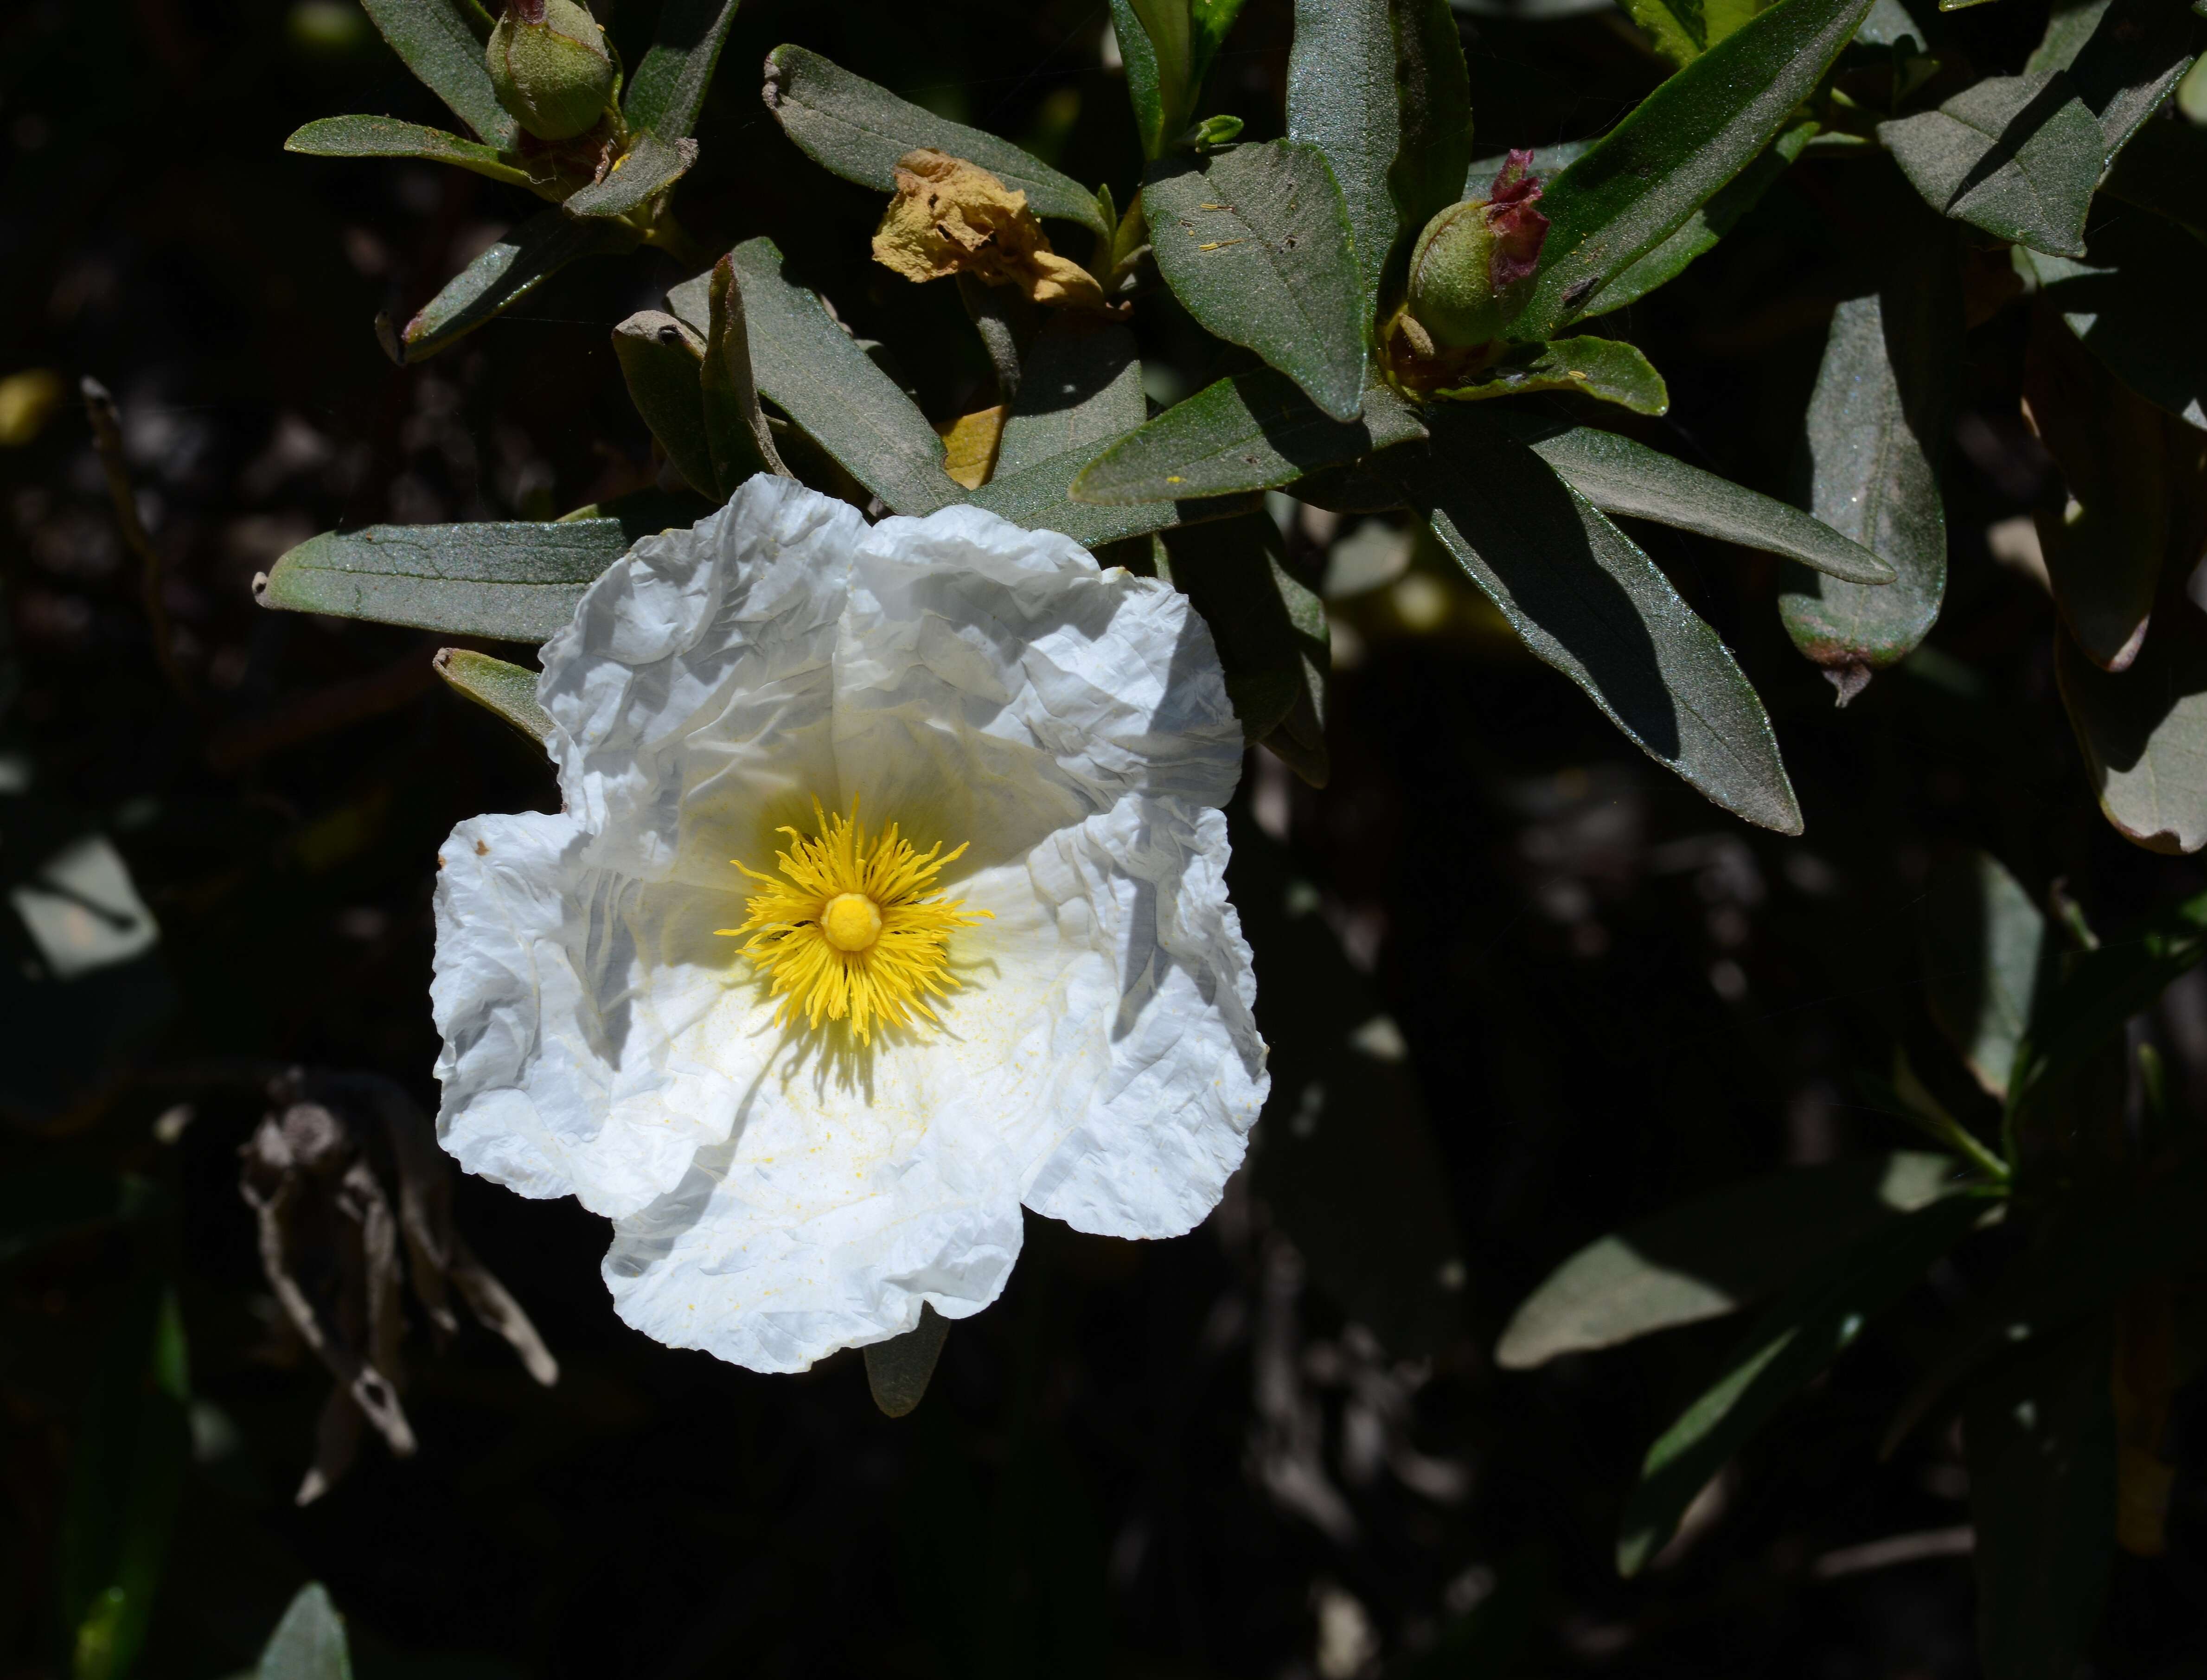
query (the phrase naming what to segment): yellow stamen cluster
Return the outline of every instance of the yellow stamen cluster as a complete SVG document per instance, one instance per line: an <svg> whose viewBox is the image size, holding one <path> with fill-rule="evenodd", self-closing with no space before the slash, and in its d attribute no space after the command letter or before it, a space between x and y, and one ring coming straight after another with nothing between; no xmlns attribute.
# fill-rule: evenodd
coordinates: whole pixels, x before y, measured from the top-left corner
<svg viewBox="0 0 2207 1680"><path fill-rule="evenodd" d="M816 798L814 834L784 827L791 848L777 854L780 876L765 874L730 860L764 889L748 899L746 922L720 935L747 938L741 953L769 982L769 995L785 996L777 1023L803 1018L811 1028L846 1019L863 1044L877 1025L906 1027L916 1015L936 1020L925 998L944 996L959 983L946 966L949 932L977 923L990 912L960 913L963 901L944 901L934 886L938 873L967 850L964 844L944 855L940 844L923 854L900 835L894 822L870 840L859 820L855 798L849 817L824 812Z"/></svg>

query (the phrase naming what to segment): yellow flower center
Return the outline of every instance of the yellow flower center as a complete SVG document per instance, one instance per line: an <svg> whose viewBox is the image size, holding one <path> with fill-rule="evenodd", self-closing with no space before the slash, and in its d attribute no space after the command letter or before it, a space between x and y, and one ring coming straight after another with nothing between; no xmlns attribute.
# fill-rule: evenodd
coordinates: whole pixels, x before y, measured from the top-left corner
<svg viewBox="0 0 2207 1680"><path fill-rule="evenodd" d="M901 836L894 822L870 839L858 820L855 798L849 816L825 813L816 798L814 834L783 827L792 844L777 856L779 875L764 874L733 859L734 865L763 888L748 899L746 922L720 935L747 938L741 953L769 983L769 995L784 997L778 1023L802 1017L810 1027L847 1019L863 1044L876 1025L909 1026L915 1015L936 1019L925 999L943 996L958 984L947 966L949 933L989 916L987 912L960 914L963 901L945 901L934 884L940 870L967 850L962 844L945 855L939 843L924 854Z"/></svg>

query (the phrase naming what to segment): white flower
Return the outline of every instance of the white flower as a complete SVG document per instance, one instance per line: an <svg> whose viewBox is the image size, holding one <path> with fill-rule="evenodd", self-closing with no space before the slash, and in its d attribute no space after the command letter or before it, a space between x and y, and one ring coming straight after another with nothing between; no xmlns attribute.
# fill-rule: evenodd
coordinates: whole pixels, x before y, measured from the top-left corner
<svg viewBox="0 0 2207 1680"><path fill-rule="evenodd" d="M1187 1231L1217 1204L1268 1089L1247 949L1224 888L1225 819L1243 748L1208 631L1169 586L1099 566L1076 543L966 507L879 523L790 481L759 476L697 528L643 541L593 586L542 656L563 812L481 816L459 824L440 859L434 1009L442 1037L440 1137L464 1166L531 1197L571 1194L615 1223L604 1272L621 1317L660 1341L775 1372L912 1330L925 1301L950 1318L973 1314L1000 1294L1021 1243L1021 1205L1089 1232L1150 1238Z"/></svg>

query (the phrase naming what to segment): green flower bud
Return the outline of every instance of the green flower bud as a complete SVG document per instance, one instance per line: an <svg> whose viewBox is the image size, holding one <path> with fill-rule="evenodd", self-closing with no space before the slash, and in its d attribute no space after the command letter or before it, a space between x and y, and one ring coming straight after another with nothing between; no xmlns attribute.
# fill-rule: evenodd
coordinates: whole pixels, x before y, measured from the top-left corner
<svg viewBox="0 0 2207 1680"><path fill-rule="evenodd" d="M1407 303L1409 314L1439 349L1468 348L1493 341L1525 304L1549 223L1533 206L1542 188L1528 171L1531 152L1512 152L1486 199L1466 200L1436 214L1420 233L1411 260Z"/></svg>
<svg viewBox="0 0 2207 1680"><path fill-rule="evenodd" d="M546 140L565 140L581 134L598 123L612 95L616 74L601 29L585 6L572 0L510 0L488 42L486 62L498 99L529 134Z"/></svg>

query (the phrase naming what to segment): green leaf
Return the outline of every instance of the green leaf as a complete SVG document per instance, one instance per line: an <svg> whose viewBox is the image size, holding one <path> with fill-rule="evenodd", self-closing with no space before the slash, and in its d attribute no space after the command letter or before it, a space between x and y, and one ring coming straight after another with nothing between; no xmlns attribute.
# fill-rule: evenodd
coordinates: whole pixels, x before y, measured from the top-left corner
<svg viewBox="0 0 2207 1680"><path fill-rule="evenodd" d="M2036 511L2037 529L2056 606L2069 635L2093 663L2112 673L2127 669L2146 637L2165 551L2170 545L2170 509L2175 489L2163 414L2114 378L2049 310L2036 310L2025 365L2024 392L2037 431L2060 469L2068 492L2066 506L2042 505Z"/></svg>
<svg viewBox="0 0 2207 1680"><path fill-rule="evenodd" d="M658 311L641 311L623 320L613 330L613 343L631 401L677 470L696 492L709 499L720 499L701 381L704 347L698 337L674 316Z"/></svg>
<svg viewBox="0 0 2207 1680"><path fill-rule="evenodd" d="M68 1493L56 1557L63 1619L72 1638L72 1680L123 1680L142 1647L164 1566L189 1448L188 1372L183 1330L164 1252L173 1241L170 1214L135 1236L136 1259L119 1298L105 1304L99 1365L73 1431Z"/></svg>
<svg viewBox="0 0 2207 1680"><path fill-rule="evenodd" d="M450 633L539 643L568 623L584 589L632 544L633 537L616 518L595 518L548 523L488 523L436 526L380 525L320 535L284 553L267 576L255 580L255 595L263 607L413 625Z"/></svg>
<svg viewBox="0 0 2207 1680"><path fill-rule="evenodd" d="M1570 677L1631 741L1712 800L1751 821L1787 834L1801 832L1801 816L1761 702L1714 631L1689 608L1658 567L1603 515L1521 445L1493 445L1476 438L1451 440L1435 416L1435 442L1425 469L1403 475L1404 496L1425 514L1436 537L1504 615L1534 655Z"/></svg>
<svg viewBox="0 0 2207 1680"><path fill-rule="evenodd" d="M1218 381L1156 417L1099 457L1073 486L1076 499L1108 505L1284 487L1320 467L1355 460L1391 445L1424 438L1427 432L1414 410L1383 385L1367 387L1361 419L1344 423L1319 410L1291 380L1271 368L1259 368Z"/></svg>
<svg viewBox="0 0 2207 1680"><path fill-rule="evenodd" d="M1876 133L1930 207L2003 238L2053 254L2082 255L2090 201L2104 162L2102 129L2066 72L2056 70L2033 75L1984 78L1948 99L1936 110L1879 124Z"/></svg>
<svg viewBox="0 0 2207 1680"><path fill-rule="evenodd" d="M1187 0L1111 0L1111 13L1134 113L1137 135L1145 158L1156 159L1167 152L1190 123L1193 93L1191 24Z"/></svg>
<svg viewBox="0 0 2207 1680"><path fill-rule="evenodd" d="M1496 1348L1496 1360L1505 1369L1531 1369L1562 1354L1587 1352L1732 1312L1790 1284L1811 1265L1892 1217L1927 1205L1956 1188L1959 1163L1942 1153L1899 1151L1770 1175L1695 1199L1585 1247L1562 1264L1517 1308Z"/></svg>
<svg viewBox="0 0 2207 1680"><path fill-rule="evenodd" d="M1288 137L1322 150L1341 190L1360 274L1360 325L1369 331L1382 303L1401 291L1411 243L1433 214L1460 200L1473 138L1468 77L1456 25L1444 0L1296 0L1287 94Z"/></svg>
<svg viewBox="0 0 2207 1680"><path fill-rule="evenodd" d="M1986 1680L2069 1680L2077 1672L2097 1616L2114 1552L2117 1502L2117 1444L2109 1376L2114 1356L2104 1319L2044 1348L2033 1348L1993 1373L1971 1393L1965 1408L1964 1429L1978 1599L1979 1660Z"/></svg>
<svg viewBox="0 0 2207 1680"><path fill-rule="evenodd" d="M942 443L919 409L829 314L817 294L785 278L781 253L770 239L747 241L728 254L741 298L757 388L857 480L899 514L920 515L966 499L966 492L945 471ZM711 333L709 272L669 290L673 312L701 336Z"/></svg>
<svg viewBox="0 0 2207 1680"><path fill-rule="evenodd" d="M1755 0L1625 0L1625 9L1636 24L1648 33L1657 50L1681 68L1736 31L1761 9Z"/></svg>
<svg viewBox="0 0 2207 1680"><path fill-rule="evenodd" d="M892 1420L907 1415L918 1405L930 1381L947 1337L949 1322L923 1301L919 1323L912 1330L864 1348L864 1357L870 1389L878 1409Z"/></svg>
<svg viewBox="0 0 2207 1680"><path fill-rule="evenodd" d="M1077 457L1085 463L1100 450L1141 424L1147 410L1134 338L1127 328L1085 312L1061 311L1054 313L1029 345L1019 392L1005 420L998 446L996 471L999 476L1016 475L1044 464Z"/></svg>
<svg viewBox="0 0 2207 1680"><path fill-rule="evenodd" d="M1510 334L1529 342L1553 338L1560 327L1598 304L1598 293L1672 235L1765 151L1851 39L1870 6L1870 0L1779 0L1671 77L1548 187L1541 206L1552 221L1534 290Z"/></svg>
<svg viewBox="0 0 2207 1680"><path fill-rule="evenodd" d="M732 255L724 255L711 272L709 283L709 323L701 379L704 419L718 486L715 499L726 500L747 479L761 471L793 476L781 458L759 400L753 370L748 322Z"/></svg>
<svg viewBox="0 0 2207 1680"><path fill-rule="evenodd" d="M1669 398L1664 379L1636 347L1623 342L1592 337L1581 337L1534 345L1516 346L1467 384L1436 390L1433 396L1450 401L1467 402L1547 392L1567 392L1618 404L1637 413L1659 416L1667 411Z"/></svg>
<svg viewBox="0 0 2207 1680"><path fill-rule="evenodd" d="M2081 3L2056 3L2051 10L2041 41L2025 64L2026 75L2055 69L2067 70L2107 14L2110 0L2081 0Z"/></svg>
<svg viewBox="0 0 2207 1680"><path fill-rule="evenodd" d="M538 672L467 649L441 649L432 661L438 676L457 692L493 714L523 735L541 744L548 738L553 725L536 698Z"/></svg>
<svg viewBox="0 0 2207 1680"><path fill-rule="evenodd" d="M649 131L666 144L694 134L728 31L737 10L738 0L663 0L653 44L629 81L623 101L623 116L630 129Z"/></svg>
<svg viewBox="0 0 2207 1680"><path fill-rule="evenodd" d="M1258 744L1294 717L1303 721L1298 744L1313 757L1316 786L1325 780L1325 720L1331 664L1330 636L1325 605L1314 589L1289 570L1278 527L1267 511L1259 511L1241 517L1175 529L1165 538L1173 585L1187 595L1210 627L1233 703L1248 742Z"/></svg>
<svg viewBox="0 0 2207 1680"><path fill-rule="evenodd" d="M1774 1300L1722 1364L1722 1374L1649 1450L1622 1522L1617 1557L1620 1574L1633 1575L1667 1544L1692 1500L1750 1436L1855 1340L1871 1320L1888 1308L1981 1217L1981 1203L1955 1197L1881 1223L1845 1249L1815 1265Z"/></svg>
<svg viewBox="0 0 2207 1680"><path fill-rule="evenodd" d="M571 216L588 218L615 218L628 215L673 185L694 164L699 152L697 140L687 138L667 140L649 130L638 135L628 151L613 162L603 181L581 188L564 201L564 209Z"/></svg>
<svg viewBox="0 0 2207 1680"><path fill-rule="evenodd" d="M2067 326L2108 368L2138 394L2194 427L2207 429L2207 311L2172 306L2171 283L2198 272L2203 246L2183 229L2153 216L2113 216L2094 231L2085 262L2025 252L2023 259L2037 278L2046 301L2060 312Z"/></svg>
<svg viewBox="0 0 2207 1680"><path fill-rule="evenodd" d="M1192 79L1199 85L1242 9L1246 0L1190 0Z"/></svg>
<svg viewBox="0 0 2207 1680"><path fill-rule="evenodd" d="M302 1587L294 1598L263 1651L257 1670L257 1680L352 1680L350 1652L344 1623L324 1587L317 1581Z"/></svg>
<svg viewBox="0 0 2207 1680"><path fill-rule="evenodd" d="M1252 505L1247 498L1146 503L1137 506L1102 507L1073 501L1071 487L1098 454L1140 422L1145 406L1133 336L1117 324L1067 312L1056 314L1036 338L999 445L996 474L985 486L964 499L1026 528L1058 531L1093 549L1188 522L1229 517Z"/></svg>
<svg viewBox="0 0 2207 1680"><path fill-rule="evenodd" d="M490 178L524 187L535 186L529 170L496 149L436 129L384 117L344 116L311 122L295 131L285 141L286 152L320 157L399 157L451 164Z"/></svg>
<svg viewBox="0 0 2207 1680"><path fill-rule="evenodd" d="M1794 161L1819 129L1815 121L1803 120L1785 129L1755 158L1717 192L1672 234L1599 290L1592 310L1604 314L1623 308L1672 279L1723 239Z"/></svg>
<svg viewBox="0 0 2207 1680"><path fill-rule="evenodd" d="M2207 844L2207 617L2183 593L2183 568L2172 566L2156 604L2151 629L2137 656L2120 675L2096 667L2066 634L2057 642L2056 674L2062 699L2103 814L2125 837L2150 850L2168 853L2193 853Z"/></svg>
<svg viewBox="0 0 2207 1680"><path fill-rule="evenodd" d="M1324 154L1315 146L1279 140L1152 164L1142 192L1157 264L1180 301L1203 326L1220 338L1249 348L1300 384L1319 407L1339 421L1355 420L1360 411L1367 370L1366 321L1359 299L1356 261L1342 196Z"/></svg>
<svg viewBox="0 0 2207 1680"><path fill-rule="evenodd" d="M1271 1088L1250 1169L1253 1188L1307 1263L1314 1282L1399 1358L1439 1351L1454 1339L1462 1319L1465 1263L1446 1172L1401 1031L1321 914L1318 888L1298 876L1289 852L1235 813L1228 879L1242 928L1265 979L1256 1002L1258 1025L1271 1047Z"/></svg>
<svg viewBox="0 0 2207 1680"><path fill-rule="evenodd" d="M1614 433L1573 425L1567 417L1522 404L1466 416L1494 424L1540 456L1564 481L1606 514L1642 518L1785 557L1839 578L1873 586L1892 582L1896 573L1884 559L1796 507L1751 491Z"/></svg>
<svg viewBox="0 0 2207 1680"><path fill-rule="evenodd" d="M1027 196L1028 206L1038 216L1078 222L1104 237L1112 232L1092 193L1008 140L933 114L801 47L784 45L769 55L764 100L793 143L821 166L846 180L884 192L894 192L896 162L912 150L930 148L973 162Z"/></svg>
<svg viewBox="0 0 2207 1680"><path fill-rule="evenodd" d="M2041 1002L2054 984L2060 949L2044 914L2001 863L1988 853L1971 851L1937 868L1930 877L1926 895L1923 953L1927 998L1933 1018L1986 1092L2005 1099L2017 1054Z"/></svg>
<svg viewBox="0 0 2207 1680"><path fill-rule="evenodd" d="M1819 520L1890 563L1897 580L1873 588L1805 571L1789 571L1780 598L1781 620L1797 648L1829 675L1844 705L1875 672L1899 660L1917 646L1935 620L1944 595L1947 571L1946 536L1937 469L1952 401L1963 323L1958 262L1949 230L1934 223L1924 238L1903 243L1880 292L1843 301L1834 314L1805 425L1809 510Z"/></svg>
<svg viewBox="0 0 2207 1680"><path fill-rule="evenodd" d="M523 137L517 123L498 101L486 64L485 50L490 31L488 16L474 0L362 0L362 6L382 35L417 79L440 97L487 144L507 152L517 148Z"/></svg>
<svg viewBox="0 0 2207 1680"><path fill-rule="evenodd" d="M637 230L625 223L572 218L559 208L544 210L497 241L456 277L410 321L390 350L401 365L411 365L433 356L522 300L569 262L593 255L618 254L633 248L641 238Z"/></svg>
<svg viewBox="0 0 2207 1680"><path fill-rule="evenodd" d="M2198 56L2203 32L2199 19L2170 0L2113 0L2067 69L2080 99L2099 123L2102 138L2102 168L2113 160L2164 102Z"/></svg>

